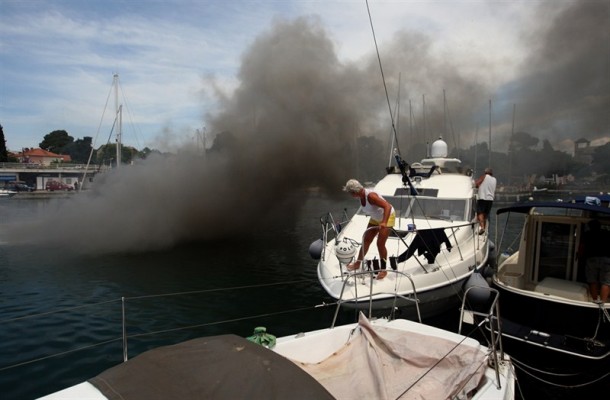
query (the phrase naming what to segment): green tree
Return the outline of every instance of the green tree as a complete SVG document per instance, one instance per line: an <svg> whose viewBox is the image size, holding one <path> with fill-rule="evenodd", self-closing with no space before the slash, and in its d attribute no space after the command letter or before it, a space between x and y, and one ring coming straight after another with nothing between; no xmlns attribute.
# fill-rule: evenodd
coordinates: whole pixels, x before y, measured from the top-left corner
<svg viewBox="0 0 610 400"><path fill-rule="evenodd" d="M74 138L68 134L65 130L55 130L44 136L43 141L39 145L40 148L60 155L66 145L74 142Z"/></svg>
<svg viewBox="0 0 610 400"><path fill-rule="evenodd" d="M509 146L509 151L519 151L527 149L530 149L538 144L539 139L534 137L528 133L524 132L517 132L512 135Z"/></svg>
<svg viewBox="0 0 610 400"><path fill-rule="evenodd" d="M159 150L153 149L148 148L150 147L146 147L139 152L138 153L138 158L145 159L152 154L162 154Z"/></svg>
<svg viewBox="0 0 610 400"><path fill-rule="evenodd" d="M593 153L592 158L592 169L599 174L608 174L610 170L610 142L609 142L601 146L596 147Z"/></svg>
<svg viewBox="0 0 610 400"><path fill-rule="evenodd" d="M540 163L542 164L541 173L546 176L550 176L554 174L561 176L568 174L573 164L571 156L565 152L554 150L549 141L546 138L543 142L543 147L538 158Z"/></svg>
<svg viewBox="0 0 610 400"><path fill-rule="evenodd" d="M6 142L4 134L2 125L0 125L0 162L7 162L8 160L8 153L6 145Z"/></svg>
<svg viewBox="0 0 610 400"><path fill-rule="evenodd" d="M91 153L92 147L92 137L86 136L82 139L78 139L75 141L64 146L62 150L64 153L69 155L74 163L86 164L88 160Z"/></svg>
<svg viewBox="0 0 610 400"><path fill-rule="evenodd" d="M492 166L488 166L490 158L488 142L482 142L460 151L454 148L448 156L458 158L462 161L462 167L465 172L472 168L475 178L481 175L486 167L492 167L495 176L500 184L511 184L510 176L513 173L509 167L509 158L507 154L491 151Z"/></svg>
<svg viewBox="0 0 610 400"><path fill-rule="evenodd" d="M112 165L116 164L116 143L111 143L99 147L96 152L96 162L99 164L112 164ZM132 162L136 157L139 153L137 149L129 146L121 146L121 164L128 164Z"/></svg>

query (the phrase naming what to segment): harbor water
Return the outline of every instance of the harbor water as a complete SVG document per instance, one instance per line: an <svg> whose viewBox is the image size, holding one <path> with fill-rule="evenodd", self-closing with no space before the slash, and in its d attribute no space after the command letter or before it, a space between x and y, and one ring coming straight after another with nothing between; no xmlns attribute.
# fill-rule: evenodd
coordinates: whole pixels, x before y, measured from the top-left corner
<svg viewBox="0 0 610 400"><path fill-rule="evenodd" d="M18 196L0 202L0 375L0 392L4 400L33 399L81 382L148 349L197 337L230 333L245 337L251 335L255 327L265 326L270 334L281 336L330 326L335 312L333 301L318 284L315 264L308 252L309 244L321 236L320 217L329 210L338 216L346 206L349 216L356 209L350 198L331 198L319 192L294 193L302 199L295 225L262 230L254 226L251 234L203 242L184 243L169 249L140 253L89 255L32 244L20 245L11 242L11 227L55 208L58 202L65 202L68 198L25 199ZM458 309L423 322L449 329L456 329ZM355 311L341 311L338 322L353 322ZM53 227L48 227L48 235L55 234ZM128 339L123 343L123 328Z"/></svg>

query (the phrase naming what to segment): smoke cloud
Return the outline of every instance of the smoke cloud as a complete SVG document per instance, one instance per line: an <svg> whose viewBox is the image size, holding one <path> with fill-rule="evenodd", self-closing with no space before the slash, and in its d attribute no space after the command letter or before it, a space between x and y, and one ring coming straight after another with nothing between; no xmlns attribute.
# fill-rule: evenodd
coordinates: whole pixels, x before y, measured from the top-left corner
<svg viewBox="0 0 610 400"><path fill-rule="evenodd" d="M316 186L339 197L345 180L356 176L355 164L349 155L357 136L377 136L388 144L392 126L386 88L403 150L446 134L449 144L466 146L475 131L476 115L487 106L495 60L479 58L471 62L485 67L485 73L477 76L472 69L433 53L431 39L417 32L399 31L391 42L379 45L385 80L381 78L378 59L371 39L371 54L360 61L347 63L338 59L332 39L316 17L304 17L289 21L278 20L243 53L238 86L233 93L216 92L221 111L206 115L205 126L215 135L213 148L206 152L185 148L170 156L156 156L96 177L93 188L59 204L59 209L18 228L12 239L68 247L91 254L111 252L137 252L168 248L184 242L253 235L279 222L289 228L298 214L306 187ZM608 55L607 2L575 2L546 24L523 33L535 45L523 65L523 79L501 88L507 105L518 104L518 125L535 136L591 138L610 134L609 122L610 96ZM380 177L388 160L369 160L379 164ZM204 90L218 90L207 78ZM510 131L498 129L507 141ZM47 236L45 227L52 227L54 234ZM443 89L447 89L447 104L443 100Z"/></svg>
<svg viewBox="0 0 610 400"><path fill-rule="evenodd" d="M557 2L545 3L540 7L536 21L537 25L523 34L523 38L530 46L530 53L523 63L521 71L522 78L511 86L505 95L506 101L516 105L516 126L540 139L547 139L554 145L566 140L573 141L582 138L593 140L610 136L610 39L609 19L610 3L603 1L574 1L557 13Z"/></svg>
<svg viewBox="0 0 610 400"><path fill-rule="evenodd" d="M316 18L302 18L294 21L279 21L267 32L261 35L244 55L239 75L240 85L232 95L219 97L221 112L208 116L207 127L217 134L213 148L205 153L185 149L172 156L157 156L96 177L93 189L62 203L59 209L34 224L53 227L53 235L38 232L48 231L32 225L18 227L13 239L39 242L53 246L70 246L71 250L89 253L146 251L167 248L182 242L255 235L272 225L280 223L289 227L298 214L304 196L299 196L307 186L321 186L340 196L342 184L351 177L346 149L375 110L363 108L358 99L364 97L356 84L358 71L340 64L331 41Z"/></svg>

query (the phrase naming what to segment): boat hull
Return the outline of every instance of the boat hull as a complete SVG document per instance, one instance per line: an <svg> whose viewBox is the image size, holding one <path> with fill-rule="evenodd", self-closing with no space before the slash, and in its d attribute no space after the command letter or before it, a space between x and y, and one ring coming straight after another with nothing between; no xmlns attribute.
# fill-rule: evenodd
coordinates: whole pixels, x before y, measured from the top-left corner
<svg viewBox="0 0 610 400"><path fill-rule="evenodd" d="M380 318L369 321L360 313L359 322L277 338L273 337L272 350L256 343L256 334L247 340L234 335L225 335L199 338L147 351L82 383L44 397L44 400L74 398L100 399L137 397L142 398L287 398L291 393L298 398L337 398L364 399L389 397L438 398L445 396L478 400L506 400L514 398L514 370L509 356L497 354L474 339L441 329L403 319L391 320Z"/></svg>
<svg viewBox="0 0 610 400"><path fill-rule="evenodd" d="M499 292L500 317L494 326L496 332L501 331L505 350L518 361L517 377L523 382L531 382L527 390L530 396L545 398L589 398L600 392L607 392L610 384L610 304L597 301L591 297L590 288L586 281L586 259L581 253L590 221L597 220L607 226L610 221L610 210L605 206L571 202L533 202L518 204L498 210L496 214L513 213L526 214L520 231L518 251L502 257L497 270L492 279L492 287Z"/></svg>
<svg viewBox="0 0 610 400"><path fill-rule="evenodd" d="M384 298L372 300L366 299L357 301L353 300L349 300L342 303L344 307L349 309L368 310L371 305L373 310L384 312L390 309L394 309L398 308L399 314L404 318L415 319L420 316L425 318L437 316L453 308L457 308L461 302L464 291L464 286L469 277L464 278L428 291L420 292L416 291L417 301L419 305L419 316L417 311L415 296L411 293L404 296L388 295ZM362 295L368 295L364 287ZM390 277L394 271L389 271Z"/></svg>
<svg viewBox="0 0 610 400"><path fill-rule="evenodd" d="M501 321L503 350L511 355L516 367L516 376L521 387L531 398L575 399L596 397L600 392L606 392L610 384L610 358L605 350L601 348L592 348L591 343L561 334L550 334L546 336L532 334L535 329L514 322L502 316ZM500 292L501 299L507 292Z"/></svg>
<svg viewBox="0 0 610 400"><path fill-rule="evenodd" d="M536 399L550 399L559 400L596 398L601 393L607 392L610 382L609 372L610 366L607 359L603 361L592 361L560 353L550 352L544 348L535 346L503 334L503 342L504 351L511 355L516 369L515 373L521 390L528 394L529 398Z"/></svg>
<svg viewBox="0 0 610 400"><path fill-rule="evenodd" d="M375 185L375 192L392 204L396 214L395 223L385 244L387 276L379 281L371 275L383 267L379 249L375 238L370 244L365 255L361 253L364 235L370 229L377 229L369 224L370 218L361 207L350 219L344 214L344 221L338 224L330 214L322 220L324 236L310 246L310 254L319 260L317 267L318 278L323 288L332 298L350 308L363 309L383 309L400 308L406 318L435 316L460 303L464 284L475 271L481 270L486 265L490 250L488 234L479 234L479 226L474 217L475 194L471 177L457 173L434 173L428 176L415 176L413 185L416 195L408 191L400 174L388 174ZM361 257L360 270L348 271L347 266ZM442 165L445 160L435 159L426 165ZM419 305L419 316L415 304Z"/></svg>
<svg viewBox="0 0 610 400"><path fill-rule="evenodd" d="M520 326L539 332L549 334L561 333L564 338L562 342L568 342L565 352L571 350L570 342L585 341L586 338L594 338L605 343L610 343L610 328L607 323L602 323L604 310L597 303L550 301L541 296L525 294L494 281L491 286L500 291L501 317L509 321L518 321ZM581 352L581 356L587 359L600 357L600 349L593 347L590 351L574 344L575 348L571 351ZM605 354L607 358L610 354L610 348L606 348Z"/></svg>

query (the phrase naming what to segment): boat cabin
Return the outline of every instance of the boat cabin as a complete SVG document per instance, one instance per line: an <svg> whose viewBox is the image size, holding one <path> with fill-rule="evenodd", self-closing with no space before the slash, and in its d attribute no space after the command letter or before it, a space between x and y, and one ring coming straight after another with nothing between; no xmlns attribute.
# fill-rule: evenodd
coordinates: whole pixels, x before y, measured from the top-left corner
<svg viewBox="0 0 610 400"><path fill-rule="evenodd" d="M513 287L581 301L590 301L585 274L585 265L579 258L579 250L584 242L583 236L588 227L588 223L593 219L599 220L603 229L610 230L610 208L607 214L600 214L574 204L565 204L560 207L544 209L527 205L505 209L507 211L523 212L527 208L529 212L525 220L519 243L519 252L508 258L499 272L498 279ZM503 210L498 210L499 215Z"/></svg>
<svg viewBox="0 0 610 400"><path fill-rule="evenodd" d="M393 205L397 217L412 219L436 219L436 220L469 222L473 220L476 203L474 185L471 171L464 172L459 159L447 157L448 151L446 142L440 138L432 144L430 157L408 165L401 160L397 163L401 166L386 169L391 178L379 183L376 187L377 192Z"/></svg>

